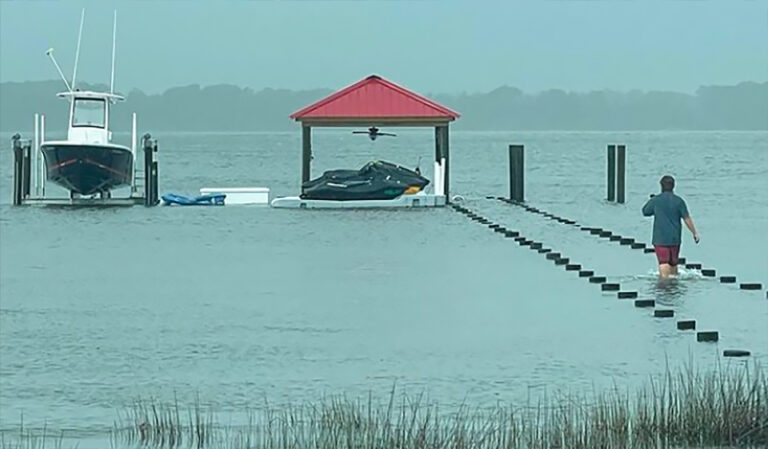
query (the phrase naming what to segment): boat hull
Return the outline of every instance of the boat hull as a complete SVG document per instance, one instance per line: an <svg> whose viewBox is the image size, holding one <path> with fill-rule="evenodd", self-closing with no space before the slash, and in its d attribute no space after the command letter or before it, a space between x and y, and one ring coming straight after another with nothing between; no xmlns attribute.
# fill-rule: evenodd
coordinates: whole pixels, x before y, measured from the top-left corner
<svg viewBox="0 0 768 449"><path fill-rule="evenodd" d="M65 143L46 143L41 146L47 170L47 179L67 189L71 192L82 195L88 195L107 192L115 188L131 184L133 169L133 155L128 148L112 145L92 145Z"/></svg>

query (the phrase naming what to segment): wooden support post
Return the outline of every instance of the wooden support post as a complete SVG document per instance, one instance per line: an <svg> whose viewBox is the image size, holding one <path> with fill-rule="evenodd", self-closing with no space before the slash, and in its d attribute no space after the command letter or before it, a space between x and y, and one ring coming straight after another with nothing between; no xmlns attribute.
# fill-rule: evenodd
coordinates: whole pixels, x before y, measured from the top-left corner
<svg viewBox="0 0 768 449"><path fill-rule="evenodd" d="M449 185L450 180L449 175L449 129L447 125L435 126L435 162L440 165L443 159L445 159L445 165L441 173L442 189L443 194L446 198L446 202L449 202ZM433 180L437 182L441 180Z"/></svg>
<svg viewBox="0 0 768 449"><path fill-rule="evenodd" d="M152 194L150 206L156 206L159 202L159 178L157 156L158 149L157 140L153 142L152 154L153 152L152 161Z"/></svg>
<svg viewBox="0 0 768 449"><path fill-rule="evenodd" d="M302 176L301 180L302 184L310 180L311 174L311 160L312 156L311 143L311 126L302 126ZM303 192L303 186L302 188L302 194Z"/></svg>
<svg viewBox="0 0 768 449"><path fill-rule="evenodd" d="M508 165L509 171L509 199L515 201L516 194L515 175L515 156L514 152L513 145L509 145L509 161Z"/></svg>
<svg viewBox="0 0 768 449"><path fill-rule="evenodd" d="M435 152L434 161L437 167L440 167L442 155L442 142L443 137L442 130L440 126L435 126L434 130L435 132ZM437 184L440 183L440 178L444 177L444 173L438 176L438 171L436 167L435 173L434 185L434 189L435 193L440 192L440 186ZM445 193L443 190L443 194Z"/></svg>
<svg viewBox="0 0 768 449"><path fill-rule="evenodd" d="M144 154L144 206L152 206L153 178L152 174L153 162L153 147L150 133L146 133L142 138L142 146Z"/></svg>
<svg viewBox="0 0 768 449"><path fill-rule="evenodd" d="M23 154L22 161L22 197L27 199L30 195L31 187L31 169L32 163L31 156L32 152L31 148L31 142L27 140L28 141L23 142L22 147Z"/></svg>
<svg viewBox="0 0 768 449"><path fill-rule="evenodd" d="M23 151L19 134L15 134L12 138L13 158L13 198L12 204L17 206L22 204L22 182L23 160Z"/></svg>
<svg viewBox="0 0 768 449"><path fill-rule="evenodd" d="M524 200L524 145L509 145L509 167L510 199L514 201L523 202Z"/></svg>
<svg viewBox="0 0 768 449"><path fill-rule="evenodd" d="M450 197L449 193L450 189L450 159L449 130L449 126L447 125L442 127L443 131L442 148L442 156L445 161L445 165L443 168L443 175L442 173L444 187L443 191L446 198L446 202L449 203L450 201Z"/></svg>
<svg viewBox="0 0 768 449"><path fill-rule="evenodd" d="M518 201L523 202L525 201L524 186L524 146L520 144L518 152L518 161L517 165L518 169L517 178L517 183Z"/></svg>
<svg viewBox="0 0 768 449"><path fill-rule="evenodd" d="M616 187L616 145L608 145L607 150L607 201L611 202L615 201Z"/></svg>
<svg viewBox="0 0 768 449"><path fill-rule="evenodd" d="M617 148L618 152L617 157L617 179L616 184L617 192L616 199L617 197L617 202L621 204L625 203L625 186L626 164L626 150L625 145L618 145Z"/></svg>

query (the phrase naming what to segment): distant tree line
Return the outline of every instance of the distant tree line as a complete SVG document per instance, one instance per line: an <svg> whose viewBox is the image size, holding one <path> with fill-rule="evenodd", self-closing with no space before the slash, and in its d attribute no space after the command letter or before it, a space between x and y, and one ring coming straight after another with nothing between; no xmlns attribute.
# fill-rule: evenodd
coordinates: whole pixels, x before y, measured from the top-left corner
<svg viewBox="0 0 768 449"><path fill-rule="evenodd" d="M705 86L690 94L672 92L612 91L595 91L582 93L551 90L529 95L516 88L504 86L486 93L449 95L445 94L431 95L435 100L460 112L463 116L456 124L456 129L475 130L768 130L768 83L744 82L734 86ZM120 132L130 130L130 112L138 112L142 130L163 131L276 131L293 130L297 126L287 118L290 113L329 94L332 90L322 89L298 91L268 88L257 91L230 85L198 86L173 87L160 94L147 95L138 89L127 92L127 102L113 109L112 121L113 129ZM0 83L0 131L29 130L34 112L46 113L47 129L65 129L68 112L66 102L54 96L63 89L60 81ZM81 84L80 89L106 90L106 86Z"/></svg>

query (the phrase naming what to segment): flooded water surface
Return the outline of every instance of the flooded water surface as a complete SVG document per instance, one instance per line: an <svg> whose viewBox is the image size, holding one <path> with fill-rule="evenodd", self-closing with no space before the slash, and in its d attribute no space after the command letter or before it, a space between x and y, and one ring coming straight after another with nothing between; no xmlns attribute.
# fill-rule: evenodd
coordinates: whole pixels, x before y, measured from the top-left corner
<svg viewBox="0 0 768 449"><path fill-rule="evenodd" d="M590 226L599 226L649 243L652 224L639 211L663 174L673 174L703 237L697 246L686 233L681 255L743 282L768 282L768 133L677 133L454 132L451 137L451 195L462 195L464 206L559 251L584 267L677 313L674 319L660 319L590 282L448 208L412 210L281 210L255 206L78 209L10 207L10 150L2 151L0 223L0 428L15 433L23 414L24 425L46 425L102 444L118 413L140 397L187 403L199 401L232 414L264 401L301 403L332 395L386 395L392 387L426 395L448 407L464 402L478 406L520 401L545 391L587 392L615 385L630 387L672 368L691 363L707 368L748 362L721 357L724 349L751 350L751 363L768 366L768 303L765 290L747 292L686 269L677 280L658 283L654 257L490 198L508 195L507 145L526 144L526 197L530 204ZM300 174L300 145L299 132L252 134L159 134L161 191L194 195L199 188L215 186L267 186L274 196L297 194ZM415 167L432 174L433 132L401 130L397 138L373 141L338 130L315 133L313 176L332 168L357 168L374 157ZM607 143L627 144L627 204L617 205L604 202ZM719 343L697 343L695 333L676 330L676 319L696 319L699 330L718 330Z"/></svg>

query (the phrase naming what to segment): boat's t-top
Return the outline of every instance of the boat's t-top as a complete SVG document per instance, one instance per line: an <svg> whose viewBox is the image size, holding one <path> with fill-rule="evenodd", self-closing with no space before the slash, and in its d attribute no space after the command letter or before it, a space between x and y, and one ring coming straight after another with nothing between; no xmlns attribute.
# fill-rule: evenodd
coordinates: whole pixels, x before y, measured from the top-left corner
<svg viewBox="0 0 768 449"><path fill-rule="evenodd" d="M76 87L77 73L85 10L82 10L72 79L71 83L67 80L54 56L54 48L46 50L46 55L51 59L68 91L59 93L57 97L69 99L70 103L70 116L68 126L68 140L98 144L106 144L112 139L109 130L109 105L125 99L123 97L114 93L115 44L117 16L115 11L113 27L112 58L110 92L79 91Z"/></svg>
<svg viewBox="0 0 768 449"><path fill-rule="evenodd" d="M122 96L115 94L90 91L76 91L58 93L57 97L69 99L70 103L70 116L68 126L68 141L78 141L96 144L107 144L111 139L111 132L109 131L110 105L125 100Z"/></svg>
<svg viewBox="0 0 768 449"><path fill-rule="evenodd" d="M84 11L81 20L73 74L71 84L65 77L53 54L53 49L48 50L47 54L55 66L68 91L59 93L58 97L67 99L70 103L67 139L62 141L46 141L41 144L41 151L45 159L47 178L70 191L70 196L81 195L85 196L98 194L108 198L111 190L120 186L133 185L135 177L135 115L131 148L111 142L112 135L109 129L110 119L110 106L125 98L114 93L115 42L116 14L113 29L112 62L112 72L109 92L81 91L76 88L77 71L84 16Z"/></svg>

